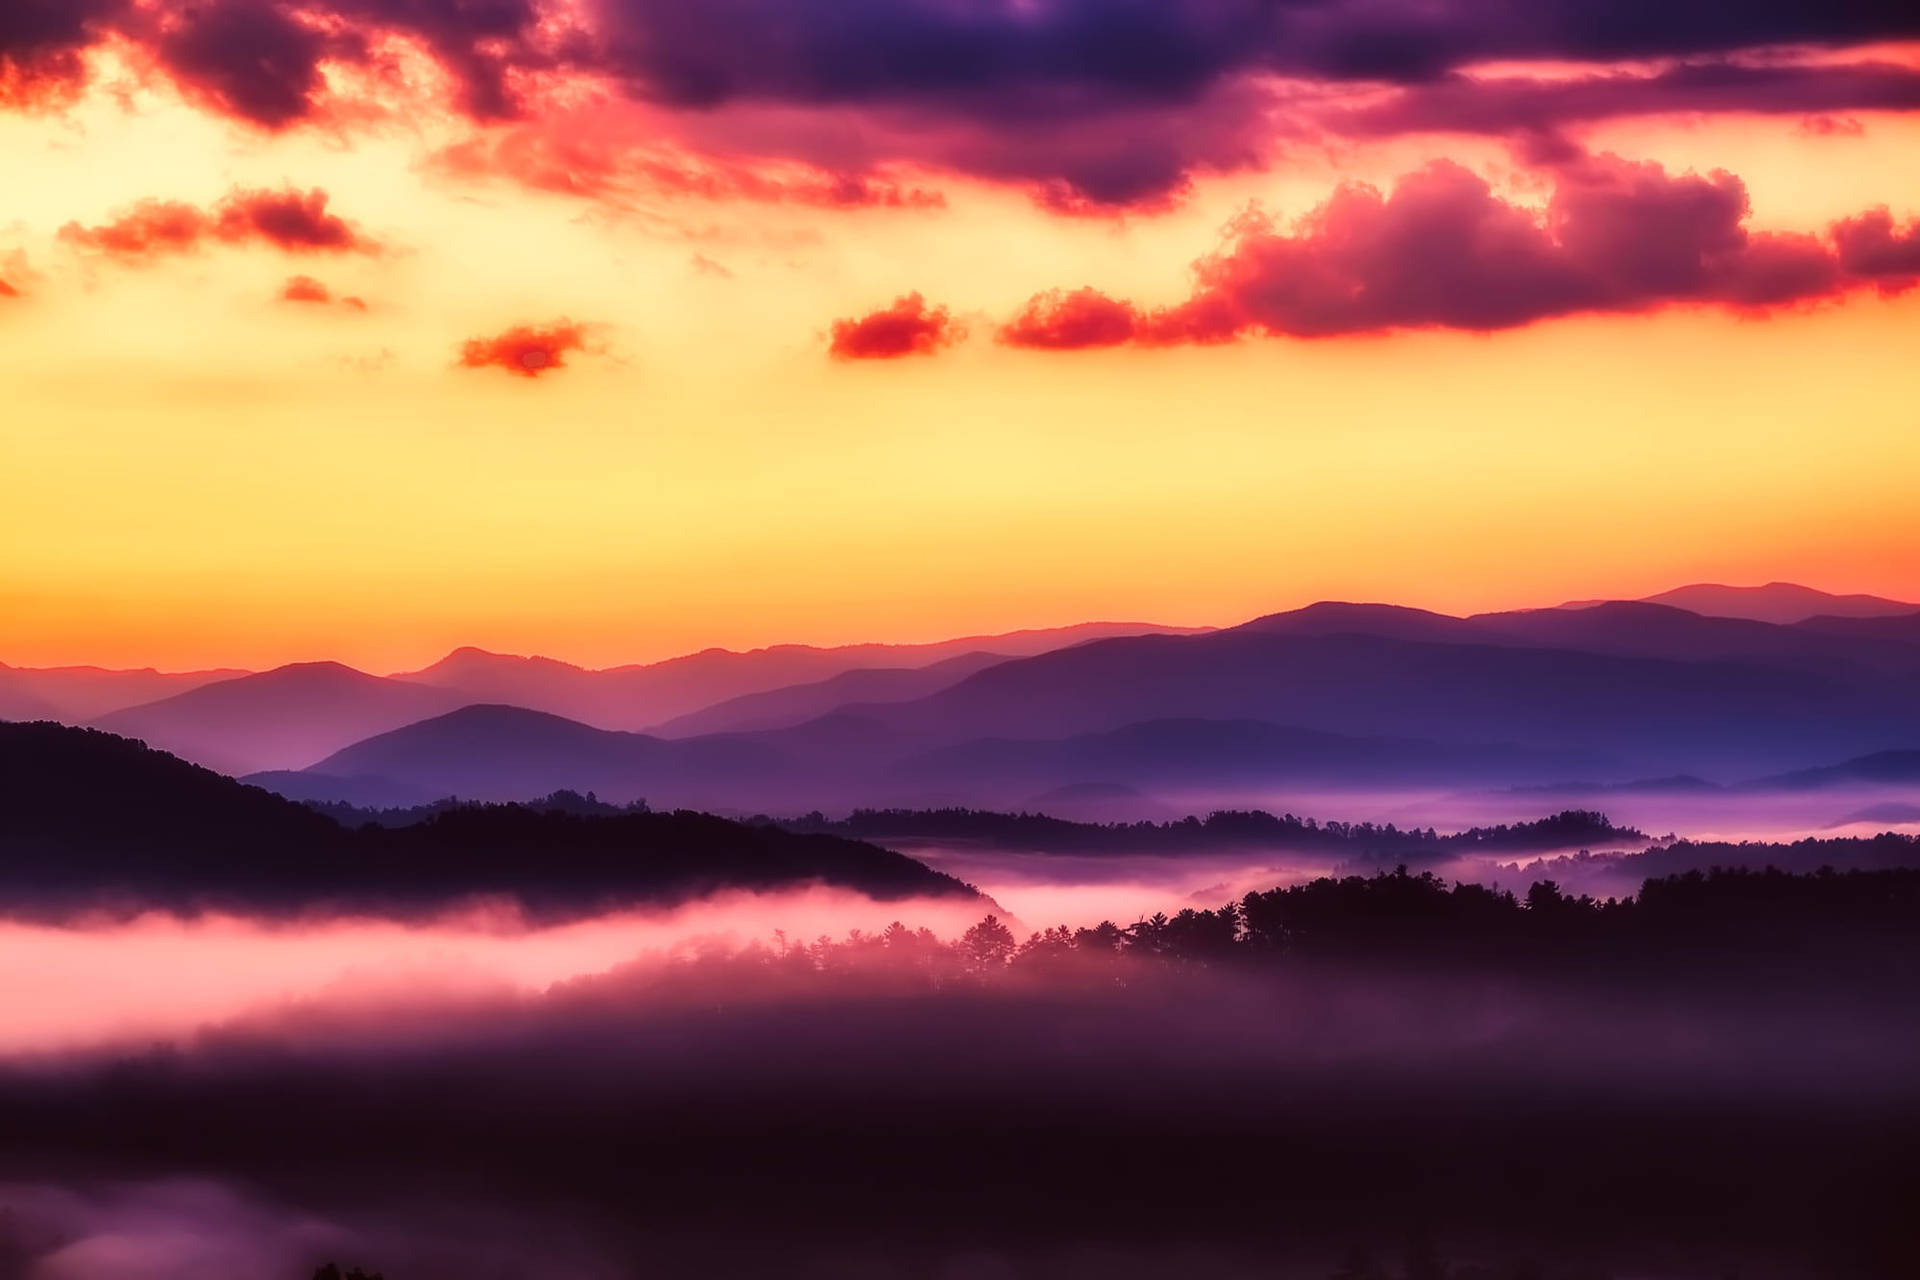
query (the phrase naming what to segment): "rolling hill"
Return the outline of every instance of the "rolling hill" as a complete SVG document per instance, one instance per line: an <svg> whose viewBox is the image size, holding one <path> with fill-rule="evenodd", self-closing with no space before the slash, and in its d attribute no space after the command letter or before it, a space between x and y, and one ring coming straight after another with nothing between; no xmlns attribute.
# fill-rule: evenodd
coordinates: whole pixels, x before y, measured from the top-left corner
<svg viewBox="0 0 1920 1280"><path fill-rule="evenodd" d="M462 701L458 693L372 676L335 662L297 664L206 685L159 701L100 717L95 727L136 739L207 767L236 776L265 770L302 768L357 740L452 709Z"/></svg>
<svg viewBox="0 0 1920 1280"><path fill-rule="evenodd" d="M731 699L653 727L652 732L665 737L686 737L712 733L749 732L789 727L825 715L850 703L880 703L906 701L945 689L969 675L1005 660L1005 654L967 653L920 668L858 668L818 682L790 686Z"/></svg>
<svg viewBox="0 0 1920 1280"><path fill-rule="evenodd" d="M4 715L10 691L33 701L46 717L69 723L83 723L119 710L152 702L210 684L250 674L234 668L185 672L163 672L151 668L124 670L85 666L45 668L12 668L0 663L0 717L12 719L41 718L22 714Z"/></svg>
<svg viewBox="0 0 1920 1280"><path fill-rule="evenodd" d="M0 913L58 916L105 907L128 912L158 906L301 911L330 906L356 910L431 910L473 896L512 896L538 912L572 914L625 903L678 901L723 887L765 889L823 883L886 899L920 895L973 897L973 890L902 855L829 835L794 835L694 813L633 813L602 817L508 806L462 806L411 827L348 830L306 807L105 732L36 723L0 725Z"/></svg>
<svg viewBox="0 0 1920 1280"><path fill-rule="evenodd" d="M1873 617L1920 613L1920 605L1864 594L1838 595L1788 582L1774 582L1755 587L1738 587L1719 584L1692 584L1647 597L1646 602L1669 605L1709 616L1733 617L1790 625L1816 616Z"/></svg>
<svg viewBox="0 0 1920 1280"><path fill-rule="evenodd" d="M394 679L457 693L459 702L504 704L545 711L606 729L642 730L743 696L823 681L860 668L922 668L979 653L1021 657L1110 636L1190 632L1154 624L1094 622L1065 627L959 638L924 644L863 644L826 648L804 645L780 645L743 652L714 648L658 662L592 670L547 658L511 656L465 647L423 670L397 674Z"/></svg>
<svg viewBox="0 0 1920 1280"><path fill-rule="evenodd" d="M773 746L745 737L724 736L674 741L637 733L604 730L546 713L505 706L479 704L371 737L318 762L310 773L344 778L383 779L425 796L486 800L517 800L565 789L594 792L616 803L646 798L675 805L710 803L714 792L750 793L754 784L784 777L790 758Z"/></svg>

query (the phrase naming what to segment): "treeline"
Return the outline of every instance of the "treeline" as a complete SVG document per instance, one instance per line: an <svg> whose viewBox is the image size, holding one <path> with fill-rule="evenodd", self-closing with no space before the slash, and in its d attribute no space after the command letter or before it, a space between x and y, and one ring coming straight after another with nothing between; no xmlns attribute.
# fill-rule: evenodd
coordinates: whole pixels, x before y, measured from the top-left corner
<svg viewBox="0 0 1920 1280"><path fill-rule="evenodd" d="M1639 879L1667 877L1710 868L1764 867L1803 868L1831 867L1837 870L1883 870L1920 866L1920 834L1885 832L1869 837L1809 837L1789 842L1675 840L1650 849L1629 853L1593 853L1587 851L1501 867L1524 882L1548 878L1577 879L1596 874L1617 874Z"/></svg>
<svg viewBox="0 0 1920 1280"><path fill-rule="evenodd" d="M1527 852L1605 844L1645 845L1650 837L1637 829L1615 826L1603 812L1570 809L1536 821L1471 828L1444 834L1431 827L1402 829L1393 824L1349 823L1255 810L1226 810L1165 822L1083 823L1031 812L1010 813L960 808L936 809L855 809L846 819L832 820L817 811L796 819L754 818L752 822L773 824L789 831L831 834L857 839L982 844L1001 848L1061 854L1174 853L1252 848L1436 857L1472 852Z"/></svg>
<svg viewBox="0 0 1920 1280"><path fill-rule="evenodd" d="M1018 936L1007 921L991 913L952 942L898 922L881 931L751 948L728 963L806 973L867 973L932 982L1073 972L1123 978L1135 962L1178 967L1357 966L1417 974L1440 968L1469 968L1529 977L1551 972L1666 981L1715 970L1790 982L1859 978L1883 991L1920 981L1920 870L1790 873L1773 870L1723 869L1648 880L1635 898L1601 899L1564 893L1552 880L1535 883L1523 895L1401 869L1389 873L1331 878L1254 893L1215 908L1186 908L1123 925L1055 926Z"/></svg>
<svg viewBox="0 0 1920 1280"><path fill-rule="evenodd" d="M350 828L369 826L396 828L418 825L451 811L466 808L486 808L488 803L451 796L426 804L401 807L374 807L358 806L342 801L307 800L302 802L306 807ZM592 790L583 794L567 788L524 802L522 806L540 812L554 812L586 817L612 817L628 814L653 812L647 801L641 798L622 805L601 801Z"/></svg>

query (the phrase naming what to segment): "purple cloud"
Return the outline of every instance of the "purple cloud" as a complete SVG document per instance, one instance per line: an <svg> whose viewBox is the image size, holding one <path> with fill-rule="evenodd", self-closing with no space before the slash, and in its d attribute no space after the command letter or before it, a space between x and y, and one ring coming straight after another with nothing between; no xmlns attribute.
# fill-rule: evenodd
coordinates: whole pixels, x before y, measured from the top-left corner
<svg viewBox="0 0 1920 1280"><path fill-rule="evenodd" d="M1179 196L1199 173L1257 167L1272 157L1295 85L1334 93L1400 86L1385 102L1331 116L1332 127L1363 134L1438 129L1505 132L1521 126L1680 110L1824 112L1915 109L1915 71L1893 64L1764 66L1732 55L1779 46L1831 49L1920 38L1920 8L1864 0L1410 0L705 0L18 0L0 15L0 85L75 81L81 51L112 34L135 43L198 100L264 128L282 129L327 112L325 63L380 69L389 36L424 47L456 85L457 108L476 121L533 120L554 112L542 89L552 77L588 76L614 89L617 108L661 111L676 138L700 138L708 157L794 161L858 183L886 165L939 168L1030 187L1049 207L1074 212L1162 205ZM1530 59L1597 68L1572 80L1464 79L1463 68ZM1600 71L1612 63L1674 60L1683 65L1653 72Z"/></svg>

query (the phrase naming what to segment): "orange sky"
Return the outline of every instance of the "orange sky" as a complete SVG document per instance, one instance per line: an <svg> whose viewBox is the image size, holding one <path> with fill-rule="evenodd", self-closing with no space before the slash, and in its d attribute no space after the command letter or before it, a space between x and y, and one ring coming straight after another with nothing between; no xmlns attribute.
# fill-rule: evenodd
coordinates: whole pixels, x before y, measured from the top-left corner
<svg viewBox="0 0 1920 1280"><path fill-rule="evenodd" d="M16 175L0 230L0 263L25 296L0 303L0 662L253 667L326 656L381 670L417 666L462 643L604 665L716 646L924 639L1106 617L1220 624L1321 598L1382 599L1457 612L1650 592L1689 581L1782 579L1919 600L1920 290L1751 315L1690 308L1546 321L1498 334L1415 332L1314 340L1252 338L1216 347L1034 352L994 344L991 328L1041 287L1086 285L1158 305L1186 295L1189 265L1249 198L1297 215L1348 177L1384 182L1439 154L1461 160L1519 199L1533 190L1503 144L1417 137L1289 155L1261 171L1208 177L1173 211L1072 218L1040 208L1022 191L948 173L920 175L946 206L849 210L660 195L623 207L445 171L425 159L470 129L447 117L267 135L186 105L165 82L97 86L66 111L0 115L0 150ZM1748 184L1755 228L1809 232L1876 204L1920 214L1920 129L1910 117L1865 115L1859 136L1811 138L1792 117L1637 120L1590 131L1586 145L1682 169L1730 168ZM241 243L131 266L59 240L64 224L96 225L148 197L212 206L231 188L317 187L385 251L325 258ZM950 308L975 336L931 359L829 361L826 330L911 289ZM590 324L592 349L539 379L455 366L465 339L562 317ZM365 312L276 300L294 273L366 300Z"/></svg>

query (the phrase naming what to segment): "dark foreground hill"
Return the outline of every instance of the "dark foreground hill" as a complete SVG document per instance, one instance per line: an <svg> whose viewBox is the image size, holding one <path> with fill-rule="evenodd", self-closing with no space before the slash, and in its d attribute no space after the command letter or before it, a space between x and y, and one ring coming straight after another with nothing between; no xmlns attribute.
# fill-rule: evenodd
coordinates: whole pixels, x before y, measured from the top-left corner
<svg viewBox="0 0 1920 1280"><path fill-rule="evenodd" d="M349 829L312 810L111 734L44 723L0 723L0 907L15 914L59 913L89 906L228 906L270 910L430 908L477 895L516 897L532 911L567 913L623 903L680 901L720 888L770 889L820 883L883 898L972 895L972 889L903 855L830 835L799 835L688 812L590 816L516 805L460 807L410 827Z"/></svg>

